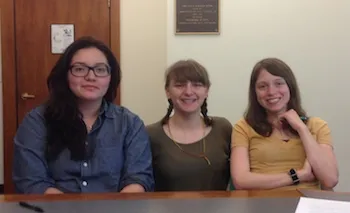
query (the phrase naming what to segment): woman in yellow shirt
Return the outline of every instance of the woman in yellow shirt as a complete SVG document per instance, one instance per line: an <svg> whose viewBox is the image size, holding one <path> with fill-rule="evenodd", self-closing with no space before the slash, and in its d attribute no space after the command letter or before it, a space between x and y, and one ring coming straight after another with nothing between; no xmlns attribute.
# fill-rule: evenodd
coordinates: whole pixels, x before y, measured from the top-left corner
<svg viewBox="0 0 350 213"><path fill-rule="evenodd" d="M313 188L331 189L338 183L338 171L336 159L333 150L329 127L325 121L316 117L308 117L302 107L297 81L290 67L282 61L276 58L266 58L257 63L253 69L250 81L248 107L243 118L234 125L231 144L232 148L231 159L231 175L236 189L278 189Z"/></svg>

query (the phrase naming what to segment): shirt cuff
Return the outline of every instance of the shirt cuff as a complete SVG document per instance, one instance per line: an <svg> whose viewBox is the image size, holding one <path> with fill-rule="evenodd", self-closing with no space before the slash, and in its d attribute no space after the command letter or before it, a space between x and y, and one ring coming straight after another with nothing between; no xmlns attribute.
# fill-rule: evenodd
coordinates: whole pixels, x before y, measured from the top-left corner
<svg viewBox="0 0 350 213"><path fill-rule="evenodd" d="M152 183L150 187L150 184L147 184L143 181L136 179L132 179L130 180L126 180L121 183L120 191L127 186L133 184L138 184L142 186L145 190L145 192L148 192L153 191Z"/></svg>
<svg viewBox="0 0 350 213"><path fill-rule="evenodd" d="M37 184L32 187L31 188L28 192L24 192L26 193L35 194L44 194L47 189L51 187L55 188L55 186L49 183L39 183Z"/></svg>

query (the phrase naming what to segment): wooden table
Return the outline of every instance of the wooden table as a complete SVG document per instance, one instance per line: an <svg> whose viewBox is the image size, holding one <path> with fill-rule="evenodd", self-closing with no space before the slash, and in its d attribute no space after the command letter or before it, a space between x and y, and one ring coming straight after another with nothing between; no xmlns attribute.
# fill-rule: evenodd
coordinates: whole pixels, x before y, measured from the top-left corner
<svg viewBox="0 0 350 213"><path fill-rule="evenodd" d="M0 196L0 202L4 202L33 201L42 201L65 200L118 200L141 199L170 199L187 198L191 199L196 198L215 198L219 197L234 198L242 198L265 197L299 197L303 195L297 190L283 191L274 191L260 190L244 191L238 190L229 192L223 191L199 192L159 192L137 193L127 193L129 194L121 193L112 193L90 194L72 194L50 195L4 195Z"/></svg>
<svg viewBox="0 0 350 213"><path fill-rule="evenodd" d="M47 213L76 213L78 212L91 213L101 212L106 213L115 213L117 209L119 212L132 213L136 212L143 213L157 212L172 213L210 213L214 212L219 213L235 212L240 213L294 213L299 201L299 197L305 196L318 198L350 201L350 193L345 193L325 192L317 190L292 190L288 191L272 190L252 190L250 191L237 191L227 192L223 191L205 192L163 192L123 194L119 193L83 194L40 195L4 195L0 196L0 208L2 213L11 213L24 212L23 206L18 205L17 201L28 201L31 205L35 205L39 207Z"/></svg>

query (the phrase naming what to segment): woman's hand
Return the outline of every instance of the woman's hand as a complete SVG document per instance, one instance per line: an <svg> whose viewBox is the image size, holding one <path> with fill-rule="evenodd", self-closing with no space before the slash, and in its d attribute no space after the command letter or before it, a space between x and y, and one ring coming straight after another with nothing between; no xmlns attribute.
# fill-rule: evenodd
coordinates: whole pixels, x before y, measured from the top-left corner
<svg viewBox="0 0 350 213"><path fill-rule="evenodd" d="M300 117L294 109L291 109L286 112L280 115L279 118L280 121L283 122L283 120L287 121L290 126L295 130L298 132L303 129L308 127L304 124L304 123Z"/></svg>
<svg viewBox="0 0 350 213"><path fill-rule="evenodd" d="M308 160L306 158L304 165L302 169L297 172L300 182L310 182L315 180L315 177L312 171L312 168Z"/></svg>
<svg viewBox="0 0 350 213"><path fill-rule="evenodd" d="M62 194L64 193L56 188L51 187L47 189L44 193L45 194Z"/></svg>

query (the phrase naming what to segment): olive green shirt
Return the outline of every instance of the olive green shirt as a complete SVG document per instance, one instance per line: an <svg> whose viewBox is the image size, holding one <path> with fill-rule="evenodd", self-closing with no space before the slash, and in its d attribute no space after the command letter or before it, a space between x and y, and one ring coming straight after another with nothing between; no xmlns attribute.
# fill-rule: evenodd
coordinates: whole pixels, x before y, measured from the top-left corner
<svg viewBox="0 0 350 213"><path fill-rule="evenodd" d="M230 152L230 146L232 130L232 125L227 119L220 117L213 117L213 123L211 131L202 139L194 143L188 144L178 144L181 148L187 152L199 155L203 150L203 141L205 141L206 150L205 154L210 162L210 166L204 158L191 155L182 151L175 143L172 139L167 136L160 122L155 123L146 127L150 137L153 159L153 164L155 183L155 191L192 191L215 190L226 190L227 188L230 176L230 166L229 162Z"/></svg>

